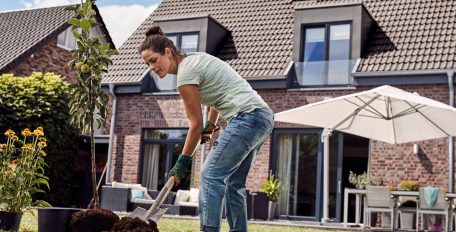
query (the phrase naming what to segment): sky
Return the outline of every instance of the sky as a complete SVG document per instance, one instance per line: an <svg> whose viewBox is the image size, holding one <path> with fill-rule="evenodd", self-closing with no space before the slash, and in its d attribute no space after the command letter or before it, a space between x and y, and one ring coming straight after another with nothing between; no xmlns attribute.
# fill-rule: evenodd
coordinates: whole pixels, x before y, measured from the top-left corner
<svg viewBox="0 0 456 232"><path fill-rule="evenodd" d="M152 12L162 0L97 0L96 4L116 47L119 48L121 45ZM72 4L81 2L81 0L0 0L0 12L18 10L22 10L55 6Z"/></svg>

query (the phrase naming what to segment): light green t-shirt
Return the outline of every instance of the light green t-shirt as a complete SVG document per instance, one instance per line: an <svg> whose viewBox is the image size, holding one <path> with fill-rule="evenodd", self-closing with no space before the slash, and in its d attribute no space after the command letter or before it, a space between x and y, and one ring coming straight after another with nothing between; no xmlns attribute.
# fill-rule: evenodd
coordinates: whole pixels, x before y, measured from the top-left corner
<svg viewBox="0 0 456 232"><path fill-rule="evenodd" d="M201 103L217 110L222 118L227 119L241 112L248 112L252 111L256 108L261 108L267 106L265 102L257 92L251 88L247 81L243 78L225 62L215 57L205 53L200 52L188 53L188 56L182 60L178 67L177 78L177 88L183 85L194 84L199 86L199 92Z"/></svg>

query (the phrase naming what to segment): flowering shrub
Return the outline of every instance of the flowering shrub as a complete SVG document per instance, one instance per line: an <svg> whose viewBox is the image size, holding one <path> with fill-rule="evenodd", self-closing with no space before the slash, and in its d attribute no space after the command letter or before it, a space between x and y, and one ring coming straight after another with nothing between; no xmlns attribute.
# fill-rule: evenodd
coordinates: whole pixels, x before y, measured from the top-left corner
<svg viewBox="0 0 456 232"><path fill-rule="evenodd" d="M350 183L356 187L358 189L365 189L366 185L368 185L379 186L383 184L381 179L374 177L369 177L367 173L365 172L364 172L361 174L356 174L351 171L350 170L349 179L349 183Z"/></svg>
<svg viewBox="0 0 456 232"><path fill-rule="evenodd" d="M418 190L420 186L418 182L417 181L409 180L404 180L406 181L401 181L398 187L399 187L399 190L414 191L418 191Z"/></svg>
<svg viewBox="0 0 456 232"><path fill-rule="evenodd" d="M34 193L45 192L39 188L43 185L49 189L48 179L44 174L44 170L45 162L43 158L46 154L43 150L47 145L44 135L43 128L39 127L32 132L27 128L22 131L22 140L17 136L13 130L9 129L5 132L6 138L6 143L0 145L0 210L4 211L19 212L32 206L50 206L47 202L41 201L33 201L32 197Z"/></svg>

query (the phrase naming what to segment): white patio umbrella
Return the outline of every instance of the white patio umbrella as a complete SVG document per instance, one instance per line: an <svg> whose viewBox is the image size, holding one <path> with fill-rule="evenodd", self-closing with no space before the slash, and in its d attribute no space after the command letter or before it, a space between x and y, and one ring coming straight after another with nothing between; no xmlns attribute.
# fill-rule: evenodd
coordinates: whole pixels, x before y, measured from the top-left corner
<svg viewBox="0 0 456 232"><path fill-rule="evenodd" d="M446 104L386 85L374 89L313 103L275 114L275 121L286 122L325 128L330 132L335 130L389 143L395 144L439 138L450 136L456 136L456 109ZM327 219L328 188L328 136L325 136L324 159L324 195L323 202L324 206L323 217Z"/></svg>

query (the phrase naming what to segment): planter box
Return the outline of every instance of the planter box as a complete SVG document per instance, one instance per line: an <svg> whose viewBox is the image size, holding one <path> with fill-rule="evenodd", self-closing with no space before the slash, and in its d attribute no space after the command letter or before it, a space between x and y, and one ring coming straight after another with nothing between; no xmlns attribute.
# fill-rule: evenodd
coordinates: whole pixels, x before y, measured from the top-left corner
<svg viewBox="0 0 456 232"><path fill-rule="evenodd" d="M8 212L0 211L0 230L11 231L18 231L19 229L20 222L22 217L22 213L14 212Z"/></svg>
<svg viewBox="0 0 456 232"><path fill-rule="evenodd" d="M69 231L69 225L71 218L72 214L80 211L83 209L75 208L67 208L51 207L49 208L38 208L38 231L55 232L64 232Z"/></svg>

